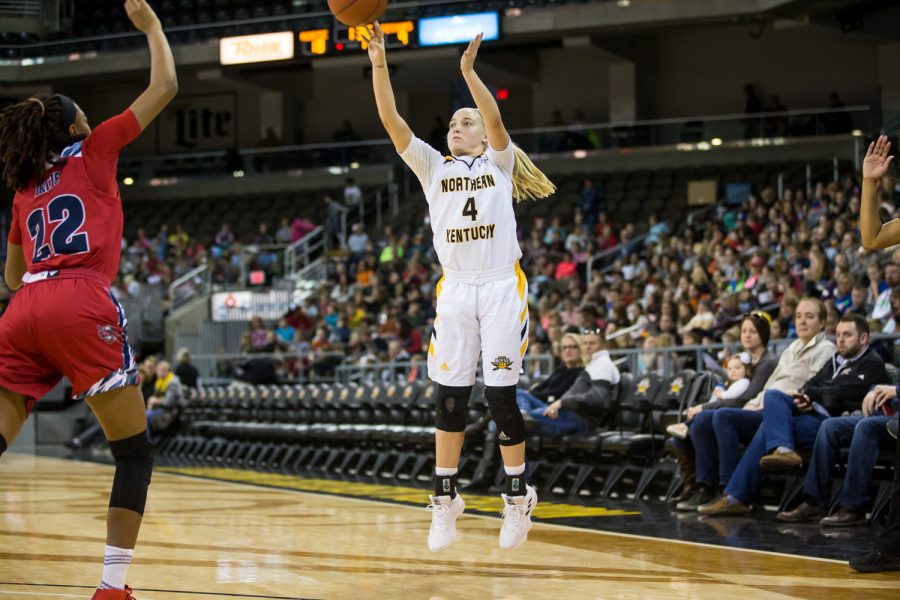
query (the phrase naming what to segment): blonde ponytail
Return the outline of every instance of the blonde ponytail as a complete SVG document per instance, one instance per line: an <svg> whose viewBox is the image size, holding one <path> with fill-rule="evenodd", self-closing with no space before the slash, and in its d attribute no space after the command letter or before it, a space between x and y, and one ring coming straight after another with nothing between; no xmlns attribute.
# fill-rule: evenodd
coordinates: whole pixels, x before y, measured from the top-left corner
<svg viewBox="0 0 900 600"><path fill-rule="evenodd" d="M556 190L556 186L548 179L546 175L537 168L525 152L517 146L513 145L515 160L512 177L513 195L517 202L542 199L552 195Z"/></svg>

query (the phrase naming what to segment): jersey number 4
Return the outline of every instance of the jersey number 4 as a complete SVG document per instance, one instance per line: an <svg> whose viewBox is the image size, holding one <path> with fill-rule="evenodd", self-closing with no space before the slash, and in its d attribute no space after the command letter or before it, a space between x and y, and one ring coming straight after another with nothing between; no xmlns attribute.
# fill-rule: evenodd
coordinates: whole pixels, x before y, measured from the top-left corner
<svg viewBox="0 0 900 600"><path fill-rule="evenodd" d="M462 216L470 216L472 221L476 221L477 217L477 212L475 204L475 197L469 197L467 200L462 212Z"/></svg>
<svg viewBox="0 0 900 600"><path fill-rule="evenodd" d="M71 255L87 253L90 249L88 233L80 231L85 221L85 210L81 199L73 195L61 195L48 202L45 219L45 208L37 208L29 214L26 223L30 237L34 244L33 263L38 263L58 255ZM59 223L53 230L48 243L45 243L47 229L55 223Z"/></svg>

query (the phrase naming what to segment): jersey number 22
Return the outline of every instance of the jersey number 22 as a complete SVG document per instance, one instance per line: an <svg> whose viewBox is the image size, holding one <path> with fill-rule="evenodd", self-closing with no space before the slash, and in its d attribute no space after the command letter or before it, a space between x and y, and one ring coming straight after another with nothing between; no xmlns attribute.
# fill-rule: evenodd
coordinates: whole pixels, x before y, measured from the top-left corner
<svg viewBox="0 0 900 600"><path fill-rule="evenodd" d="M69 255L82 254L90 251L89 238L87 232L79 232L85 221L85 210L81 199L73 195L63 195L55 198L48 203L46 210L46 220L44 207L36 209L29 214L26 223L30 237L34 244L33 263L38 263L58 255ZM45 243L47 224L59 223L50 236L49 243Z"/></svg>

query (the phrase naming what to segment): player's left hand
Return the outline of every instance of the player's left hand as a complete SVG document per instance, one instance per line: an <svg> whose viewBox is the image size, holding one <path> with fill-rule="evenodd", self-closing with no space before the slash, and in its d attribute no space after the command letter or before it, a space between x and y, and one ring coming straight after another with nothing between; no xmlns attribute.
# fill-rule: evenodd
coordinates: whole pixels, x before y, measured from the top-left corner
<svg viewBox="0 0 900 600"><path fill-rule="evenodd" d="M146 34L155 29L161 29L161 24L157 16L153 10L145 0L125 0L125 9L128 16L131 21L137 29Z"/></svg>
<svg viewBox="0 0 900 600"><path fill-rule="evenodd" d="M871 143L868 149L862 165L863 179L879 179L885 175L894 156L889 155L891 143L886 135L882 135L875 141Z"/></svg>
<svg viewBox="0 0 900 600"><path fill-rule="evenodd" d="M466 50L461 57L460 65L462 73L472 72L474 69L474 63L483 37L483 33L479 33L469 44Z"/></svg>

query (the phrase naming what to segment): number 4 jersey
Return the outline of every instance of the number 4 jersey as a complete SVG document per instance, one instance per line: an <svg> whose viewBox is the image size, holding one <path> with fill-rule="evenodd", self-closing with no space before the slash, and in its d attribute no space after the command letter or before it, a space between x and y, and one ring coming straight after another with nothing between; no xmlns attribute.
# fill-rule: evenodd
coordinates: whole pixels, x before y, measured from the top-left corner
<svg viewBox="0 0 900 600"><path fill-rule="evenodd" d="M130 109L97 126L87 138L65 148L40 181L34 181L15 194L9 238L10 243L22 245L29 273L77 268L100 272L111 284L118 272L123 230L123 214L116 176L119 152L141 133L140 125Z"/></svg>
<svg viewBox="0 0 900 600"><path fill-rule="evenodd" d="M512 195L512 172L515 158L512 143L503 151L488 150L479 157L444 157L436 150L418 138L413 137L402 158L418 177L428 203L434 244L441 266L454 271L471 272L488 271L506 267L512 268L521 255L516 233L516 225Z"/></svg>

